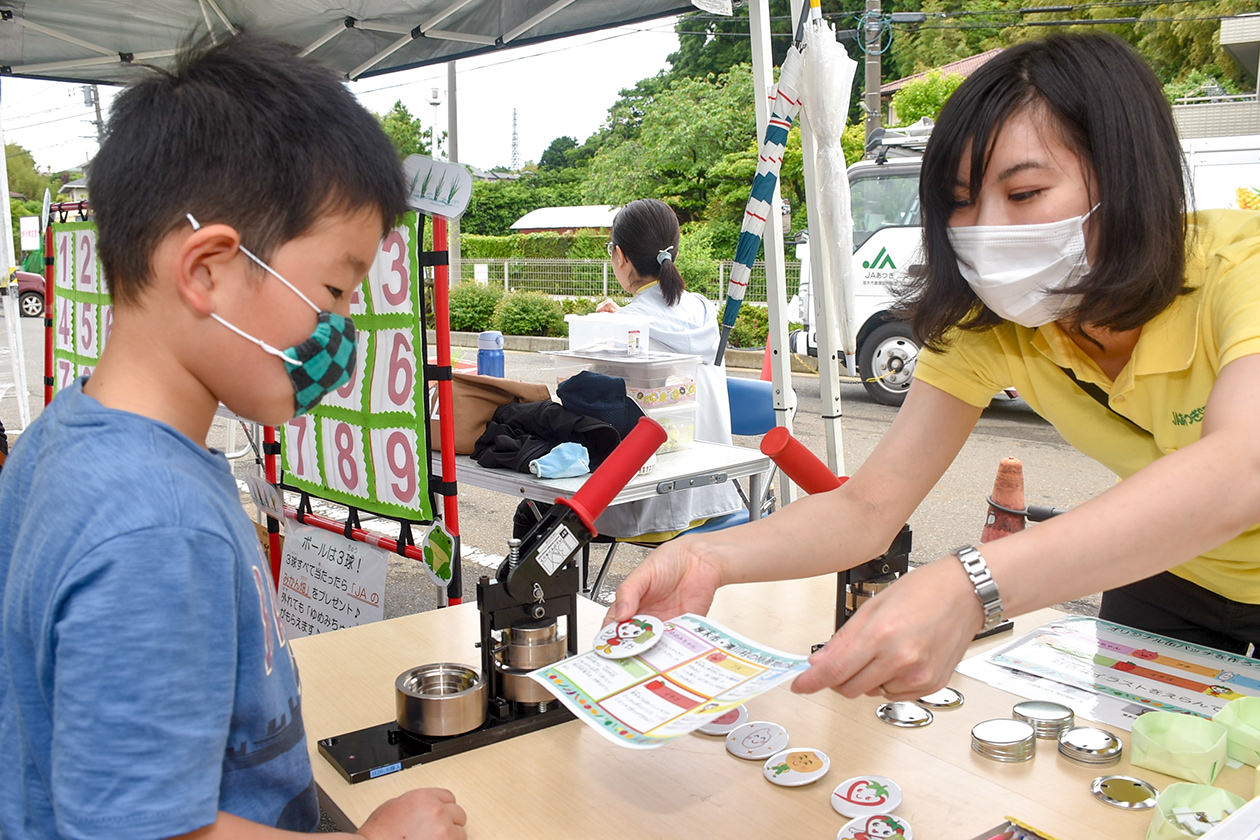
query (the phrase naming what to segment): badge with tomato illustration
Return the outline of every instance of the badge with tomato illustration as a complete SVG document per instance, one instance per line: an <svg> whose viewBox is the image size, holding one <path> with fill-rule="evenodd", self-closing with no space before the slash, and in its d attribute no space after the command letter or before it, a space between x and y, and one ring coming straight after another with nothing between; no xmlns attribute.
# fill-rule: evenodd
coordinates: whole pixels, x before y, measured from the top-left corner
<svg viewBox="0 0 1260 840"><path fill-rule="evenodd" d="M889 778L875 775L853 777L840 783L834 790L831 797L832 808L842 815L853 818L888 814L902 803L902 792L898 784Z"/></svg>
<svg viewBox="0 0 1260 840"><path fill-rule="evenodd" d="M909 823L899 816L888 814L883 814L875 816L855 818L845 825L837 834L837 840L912 840L913 834Z"/></svg>

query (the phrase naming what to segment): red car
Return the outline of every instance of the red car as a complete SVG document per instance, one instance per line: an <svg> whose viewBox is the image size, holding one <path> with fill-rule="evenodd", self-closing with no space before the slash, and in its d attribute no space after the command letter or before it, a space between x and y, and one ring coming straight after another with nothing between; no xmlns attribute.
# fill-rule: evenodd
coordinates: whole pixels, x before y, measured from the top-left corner
<svg viewBox="0 0 1260 840"><path fill-rule="evenodd" d="M42 275L19 270L15 272L17 283L19 307L22 315L28 317L38 317L43 315L45 310L45 281Z"/></svg>

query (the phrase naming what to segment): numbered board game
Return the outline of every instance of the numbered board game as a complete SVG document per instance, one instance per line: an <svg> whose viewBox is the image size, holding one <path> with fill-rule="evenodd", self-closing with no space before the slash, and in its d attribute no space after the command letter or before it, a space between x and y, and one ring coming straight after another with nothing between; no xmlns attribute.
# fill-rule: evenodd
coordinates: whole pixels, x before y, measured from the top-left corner
<svg viewBox="0 0 1260 840"><path fill-rule="evenodd" d="M415 521L432 521L427 464L421 455L428 451L423 368L422 276L417 257L422 245L417 215L409 212L383 240L369 275L351 298L350 312L357 331L358 352L353 376L344 386L326 396L317 408L278 427L284 484L312 495L374 513ZM53 223L54 273L54 389L58 391L93 371L112 326L113 310L97 253L94 222Z"/></svg>
<svg viewBox="0 0 1260 840"><path fill-rule="evenodd" d="M427 481L427 462L419 455L428 451L423 364L422 276L417 257L422 245L417 214L407 213L400 224L385 237L367 278L351 298L350 312L357 332L356 366L349 381L329 395L311 413L293 419L280 428L284 484L365 511L412 520L432 520L432 510Z"/></svg>
<svg viewBox="0 0 1260 840"><path fill-rule="evenodd" d="M53 285L53 331L54 335L53 388L58 391L70 386L80 376L90 374L95 367L112 325L113 311L97 252L95 224L89 221L53 223L54 274Z"/></svg>

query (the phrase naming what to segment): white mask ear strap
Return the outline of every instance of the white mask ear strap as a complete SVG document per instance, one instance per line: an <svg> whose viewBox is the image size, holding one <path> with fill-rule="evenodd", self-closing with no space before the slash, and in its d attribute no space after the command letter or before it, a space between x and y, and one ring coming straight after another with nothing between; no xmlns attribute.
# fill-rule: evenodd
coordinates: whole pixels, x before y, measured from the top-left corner
<svg viewBox="0 0 1260 840"><path fill-rule="evenodd" d="M291 365L300 365L300 361L291 357L284 352L261 340L245 332L227 321L217 314L212 312L209 316L243 338L253 343L269 354L276 356Z"/></svg>
<svg viewBox="0 0 1260 840"><path fill-rule="evenodd" d="M318 314L321 310L303 293L289 281L277 272L242 244L240 250L266 271L285 285L314 311ZM202 225L189 213L184 214L196 232ZM287 359L281 352L264 346L264 349L269 349ZM229 323L222 322L227 326L235 330Z"/></svg>

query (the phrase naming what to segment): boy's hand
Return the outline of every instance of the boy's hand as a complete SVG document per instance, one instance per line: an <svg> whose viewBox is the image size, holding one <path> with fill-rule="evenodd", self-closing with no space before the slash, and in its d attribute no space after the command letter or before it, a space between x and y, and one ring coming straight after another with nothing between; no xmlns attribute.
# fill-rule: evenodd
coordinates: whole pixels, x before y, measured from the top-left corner
<svg viewBox="0 0 1260 840"><path fill-rule="evenodd" d="M619 309L618 304L611 299L606 298L597 305L595 312L604 313L616 313Z"/></svg>
<svg viewBox="0 0 1260 840"><path fill-rule="evenodd" d="M625 620L636 614L647 614L666 620L688 612L704 615L711 606L715 591L721 583L721 571L706 555L701 542L684 538L669 543L653 551L618 587L615 601L604 618L604 624Z"/></svg>
<svg viewBox="0 0 1260 840"><path fill-rule="evenodd" d="M467 835L465 830L466 814L463 808L456 803L454 794L448 790L439 788L421 788L409 792L384 803L373 812L360 828L357 835L365 840L463 840Z"/></svg>

